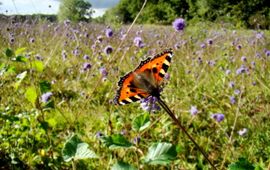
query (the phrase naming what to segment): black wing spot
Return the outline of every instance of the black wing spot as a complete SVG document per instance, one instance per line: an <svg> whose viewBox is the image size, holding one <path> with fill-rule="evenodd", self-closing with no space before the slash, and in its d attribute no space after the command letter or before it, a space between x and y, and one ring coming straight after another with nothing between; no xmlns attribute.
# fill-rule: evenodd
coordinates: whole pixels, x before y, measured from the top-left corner
<svg viewBox="0 0 270 170"><path fill-rule="evenodd" d="M134 93L138 92L136 90L136 89L131 88L130 91Z"/></svg>
<svg viewBox="0 0 270 170"><path fill-rule="evenodd" d="M171 62L171 58L168 54L166 57L166 60L169 62Z"/></svg>
<svg viewBox="0 0 270 170"><path fill-rule="evenodd" d="M160 73L159 74L159 75L162 79L164 76L164 74Z"/></svg>
<svg viewBox="0 0 270 170"><path fill-rule="evenodd" d="M164 64L163 63L162 68L166 73L169 67L168 65Z"/></svg>
<svg viewBox="0 0 270 170"><path fill-rule="evenodd" d="M156 67L155 67L152 69L153 73L157 73L158 71Z"/></svg>
<svg viewBox="0 0 270 170"><path fill-rule="evenodd" d="M134 102L140 100L133 96L128 98L130 99Z"/></svg>

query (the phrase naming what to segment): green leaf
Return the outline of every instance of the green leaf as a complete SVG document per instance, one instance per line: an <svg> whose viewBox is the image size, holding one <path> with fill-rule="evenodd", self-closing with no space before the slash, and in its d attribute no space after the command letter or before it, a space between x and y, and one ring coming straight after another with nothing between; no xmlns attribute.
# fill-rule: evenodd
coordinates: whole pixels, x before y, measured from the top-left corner
<svg viewBox="0 0 270 170"><path fill-rule="evenodd" d="M150 117L148 113L144 114L143 114L136 117L132 123L132 128L137 131L142 131L148 127L150 126Z"/></svg>
<svg viewBox="0 0 270 170"><path fill-rule="evenodd" d="M145 159L144 160L145 163L155 165L167 165L171 163L171 161L175 160L177 155L176 148L172 144L168 143L155 143L149 148L148 153Z"/></svg>
<svg viewBox="0 0 270 170"><path fill-rule="evenodd" d="M27 62L28 60L25 56L19 55L20 56L16 56L16 58L14 60L18 62Z"/></svg>
<svg viewBox="0 0 270 170"><path fill-rule="evenodd" d="M229 168L229 170L254 170L255 168L249 161L244 158L239 158L237 162L233 163L228 166Z"/></svg>
<svg viewBox="0 0 270 170"><path fill-rule="evenodd" d="M22 81L26 76L27 75L27 71L25 71L21 73L16 76L16 81L14 85L15 89L17 90L20 85Z"/></svg>
<svg viewBox="0 0 270 170"><path fill-rule="evenodd" d="M24 47L20 48L18 48L15 52L15 54L16 56L21 55L26 51L26 48Z"/></svg>
<svg viewBox="0 0 270 170"><path fill-rule="evenodd" d="M111 149L120 148L128 148L132 146L132 145L123 135L119 134L113 134L112 136L108 136L108 137L105 136L101 138L102 142L108 147Z"/></svg>
<svg viewBox="0 0 270 170"><path fill-rule="evenodd" d="M28 87L25 93L25 96L27 100L33 104L34 107L35 105L35 101L36 103L37 97L36 88L32 86L33 87Z"/></svg>
<svg viewBox="0 0 270 170"><path fill-rule="evenodd" d="M14 51L13 53L12 49L8 48L5 50L5 55L10 58L14 56Z"/></svg>
<svg viewBox="0 0 270 170"><path fill-rule="evenodd" d="M42 72L44 70L44 66L42 61L33 61L32 64L33 68L35 68L38 72Z"/></svg>
<svg viewBox="0 0 270 170"><path fill-rule="evenodd" d="M62 151L63 159L67 162L73 159L76 160L90 158L97 158L97 156L92 150L88 149L88 144L81 141L76 134L71 137L71 138L67 140Z"/></svg>
<svg viewBox="0 0 270 170"><path fill-rule="evenodd" d="M112 166L111 170L136 170L136 168L129 164L121 161L118 161L117 163Z"/></svg>
<svg viewBox="0 0 270 170"><path fill-rule="evenodd" d="M50 82L44 80L40 82L39 83L40 90L42 94L47 92L50 91L51 91L51 86Z"/></svg>

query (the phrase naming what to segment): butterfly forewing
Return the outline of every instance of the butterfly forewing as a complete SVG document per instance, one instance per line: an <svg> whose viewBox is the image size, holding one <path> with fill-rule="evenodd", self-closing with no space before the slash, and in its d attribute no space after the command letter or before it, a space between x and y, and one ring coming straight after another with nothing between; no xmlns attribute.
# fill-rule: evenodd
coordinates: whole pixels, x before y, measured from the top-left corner
<svg viewBox="0 0 270 170"><path fill-rule="evenodd" d="M171 49L169 49L155 56L151 59L152 58L149 58L141 62L139 66L133 71L129 73L122 77L118 83L119 89L114 100L116 104L120 104L122 105L137 101L143 98L147 98L150 94L144 89L139 88L138 83L133 83L136 81L134 81L137 75L143 75L145 80L146 79L150 79L149 80L154 78L157 86L161 83L170 65L171 59L173 55L173 53Z"/></svg>

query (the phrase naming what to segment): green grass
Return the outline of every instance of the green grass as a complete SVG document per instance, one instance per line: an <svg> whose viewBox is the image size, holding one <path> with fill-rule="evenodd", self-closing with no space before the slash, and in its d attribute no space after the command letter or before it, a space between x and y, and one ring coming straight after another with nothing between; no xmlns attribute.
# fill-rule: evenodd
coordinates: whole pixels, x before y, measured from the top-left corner
<svg viewBox="0 0 270 170"><path fill-rule="evenodd" d="M135 26L127 36L118 52L116 50L120 43L121 30L127 30L126 26L115 29L113 37L106 38L104 31L107 27L102 25L86 24L65 26L60 24L43 22L35 24L20 23L16 24L1 23L0 40L0 113L0 150L1 166L7 169L69 169L76 166L77 169L109 169L119 161L127 163L138 169L210 169L210 166L198 150L178 128L163 110L150 114L150 126L139 132L133 129L133 121L137 116L149 113L143 110L138 103L122 106L111 104L117 89L117 83L120 77L137 66L147 56L156 54L171 46L174 50L174 57L169 71L170 79L166 84L162 93L162 98L174 112L185 127L207 154L218 169L226 169L240 158L244 158L255 166L265 169L270 168L270 124L268 120L270 105L270 56L266 56L265 50L270 50L270 31L234 30L217 25L213 26L206 24L187 27L183 33L176 32L169 26ZM62 148L72 134L77 134L80 139L89 145L89 149L94 151L99 158L79 160L72 163L63 161ZM151 165L143 162L151 145L158 142L166 142L174 145L177 152L176 158L167 165ZM102 140L95 135L99 131L106 137L122 133L126 140L132 143L135 137L140 137L140 142L130 147L123 147L112 149L104 144ZM141 49L133 45L133 40L137 35L142 37L145 47ZM50 90L53 94L50 101L46 103L41 102L41 95ZM219 123L210 116L214 113L221 113L225 115L225 119ZM114 50L112 54L106 55L103 51L106 45L111 45ZM191 106L196 106L199 112L196 116L191 116L189 112ZM26 62L12 61L16 56L28 56ZM236 70L244 64L248 72L237 75ZM106 67L109 76L101 77L100 67ZM18 52L10 57L6 56L5 52L7 48ZM87 71L81 71L85 62L91 63L92 67ZM26 77L19 82L17 75L27 70ZM249 131L243 136L239 136L238 131L246 127ZM51 87L45 85L48 89L42 89L39 82L46 81ZM72 52L77 46L80 52L77 57ZM258 32L263 32L264 36L259 39L255 37ZM230 102L230 96L235 96L236 100L235 105ZM14 34L15 39L14 43L10 43L10 34ZM66 51L67 58L62 60L62 51ZM102 42L96 42L99 35L103 36ZM228 85L232 81L236 86L231 89ZM86 54L91 58L87 61L82 57ZM208 39L214 40L212 45L207 44ZM241 60L242 55L247 57L247 62ZM35 55L40 55L43 60L37 60ZM34 44L29 42L30 38L35 38ZM178 49L174 48L176 43L180 44ZM205 43L205 48L201 48L201 43ZM237 45L242 45L241 49L237 50ZM226 74L226 70L231 70L231 74ZM235 94L235 90L240 90L240 94ZM201 64L197 58L202 58ZM95 49L91 46L96 43ZM254 68L251 62L256 63Z"/></svg>

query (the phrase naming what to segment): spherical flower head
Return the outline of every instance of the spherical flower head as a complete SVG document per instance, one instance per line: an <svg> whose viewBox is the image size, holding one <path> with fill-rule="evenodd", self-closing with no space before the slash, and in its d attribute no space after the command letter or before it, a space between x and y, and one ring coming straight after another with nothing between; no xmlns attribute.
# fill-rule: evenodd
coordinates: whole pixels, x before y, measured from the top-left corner
<svg viewBox="0 0 270 170"><path fill-rule="evenodd" d="M235 89L234 92L235 95L238 95L242 92L238 89Z"/></svg>
<svg viewBox="0 0 270 170"><path fill-rule="evenodd" d="M266 50L265 54L268 58L270 55L270 50Z"/></svg>
<svg viewBox="0 0 270 170"><path fill-rule="evenodd" d="M134 138L133 141L134 144L139 144L141 140L142 139L138 136Z"/></svg>
<svg viewBox="0 0 270 170"><path fill-rule="evenodd" d="M242 66L236 70L236 74L238 75L246 72L246 70L245 66Z"/></svg>
<svg viewBox="0 0 270 170"><path fill-rule="evenodd" d="M196 106L191 106L190 113L193 117L194 116L198 114L198 110Z"/></svg>
<svg viewBox="0 0 270 170"><path fill-rule="evenodd" d="M217 114L213 114L212 113L211 118L215 119L218 123L224 120L225 117L224 114L220 113L215 113Z"/></svg>
<svg viewBox="0 0 270 170"><path fill-rule="evenodd" d="M96 133L96 137L99 138L103 137L105 135L101 134L103 133L99 131Z"/></svg>
<svg viewBox="0 0 270 170"><path fill-rule="evenodd" d="M183 31L185 27L185 20L182 18L177 18L172 24L174 29L177 31Z"/></svg>
<svg viewBox="0 0 270 170"><path fill-rule="evenodd" d="M241 61L246 62L247 60L246 56L242 56L241 59Z"/></svg>
<svg viewBox="0 0 270 170"><path fill-rule="evenodd" d="M232 71L228 69L225 71L226 75L229 75L231 72Z"/></svg>
<svg viewBox="0 0 270 170"><path fill-rule="evenodd" d="M85 71L89 70L92 66L90 63L84 63L83 66L83 71Z"/></svg>
<svg viewBox="0 0 270 170"><path fill-rule="evenodd" d="M212 39L208 39L207 42L208 45L212 45L213 44L213 40Z"/></svg>
<svg viewBox="0 0 270 170"><path fill-rule="evenodd" d="M133 41L135 45L136 46L140 48L143 48L145 45L143 42L141 37L137 36L138 37L135 37Z"/></svg>
<svg viewBox="0 0 270 170"><path fill-rule="evenodd" d="M101 67L99 70L102 76L103 77L107 77L108 73L105 67Z"/></svg>
<svg viewBox="0 0 270 170"><path fill-rule="evenodd" d="M235 83L232 81L230 81L228 86L231 88L234 88L235 87Z"/></svg>
<svg viewBox="0 0 270 170"><path fill-rule="evenodd" d="M107 28L105 32L106 36L109 38L113 36L113 32L111 28Z"/></svg>
<svg viewBox="0 0 270 170"><path fill-rule="evenodd" d="M205 43L203 43L199 46L202 48L205 48L206 47Z"/></svg>
<svg viewBox="0 0 270 170"><path fill-rule="evenodd" d="M256 34L256 38L258 39L262 39L264 37L264 33L262 32L260 32Z"/></svg>
<svg viewBox="0 0 270 170"><path fill-rule="evenodd" d="M47 92L43 94L42 93L41 100L43 103L44 103L48 102L51 98L53 94L51 93L53 92Z"/></svg>
<svg viewBox="0 0 270 170"><path fill-rule="evenodd" d="M85 55L84 54L83 59L88 60L91 58L87 55Z"/></svg>
<svg viewBox="0 0 270 170"><path fill-rule="evenodd" d="M236 99L235 96L230 96L230 102L231 104L235 104L236 103Z"/></svg>
<svg viewBox="0 0 270 170"><path fill-rule="evenodd" d="M157 105L157 98L152 96L150 96L141 100L141 108L144 110L149 112L150 111L154 112L159 110L162 109L158 106L160 105Z"/></svg>
<svg viewBox="0 0 270 170"><path fill-rule="evenodd" d="M108 55L112 53L113 51L113 50L112 46L109 45L105 47L104 52L107 56Z"/></svg>
<svg viewBox="0 0 270 170"><path fill-rule="evenodd" d="M30 38L29 42L32 43L36 42L35 41L35 39L34 38Z"/></svg>
<svg viewBox="0 0 270 170"><path fill-rule="evenodd" d="M238 134L241 136L243 136L247 134L248 130L247 128L244 128L240 130L239 129Z"/></svg>

